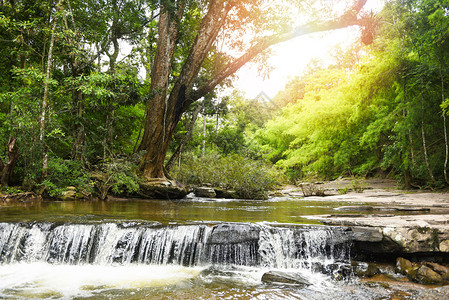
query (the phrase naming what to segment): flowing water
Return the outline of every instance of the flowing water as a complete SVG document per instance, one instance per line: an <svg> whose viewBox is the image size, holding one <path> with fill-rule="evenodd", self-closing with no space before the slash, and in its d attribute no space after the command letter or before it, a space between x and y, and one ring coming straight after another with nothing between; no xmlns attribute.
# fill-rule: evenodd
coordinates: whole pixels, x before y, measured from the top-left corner
<svg viewBox="0 0 449 300"><path fill-rule="evenodd" d="M361 285L350 275L350 236L345 228L308 224L306 215L330 213L335 205L323 201L307 202L303 200L286 198L260 201L193 199L178 201L151 201L133 200L106 202L48 202L0 207L0 298L13 299L225 299L382 299L388 295L386 290ZM275 279L266 280L266 275L273 271L296 281L282 283Z"/></svg>

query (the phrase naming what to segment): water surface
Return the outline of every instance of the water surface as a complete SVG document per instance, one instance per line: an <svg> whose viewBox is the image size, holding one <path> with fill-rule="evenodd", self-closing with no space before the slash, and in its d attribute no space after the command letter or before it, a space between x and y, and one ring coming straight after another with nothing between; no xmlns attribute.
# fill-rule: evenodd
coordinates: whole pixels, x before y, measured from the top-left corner
<svg viewBox="0 0 449 300"><path fill-rule="evenodd" d="M53 221L72 222L140 220L158 222L162 224L184 224L200 222L271 222L298 224L317 224L317 221L308 220L307 216L326 214L336 214L334 208L347 205L364 205L351 203L322 200L308 200L304 198L293 198L284 197L267 200L245 200L223 199L191 198L180 200L146 200L124 199L116 201L44 201L36 203L25 203L0 207L0 221ZM359 212L344 211L345 214L358 214Z"/></svg>

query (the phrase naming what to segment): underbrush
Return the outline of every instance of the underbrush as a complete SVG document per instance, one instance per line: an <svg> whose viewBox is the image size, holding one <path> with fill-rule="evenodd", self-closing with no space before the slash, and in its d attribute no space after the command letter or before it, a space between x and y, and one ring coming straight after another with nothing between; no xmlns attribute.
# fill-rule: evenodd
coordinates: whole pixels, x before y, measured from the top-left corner
<svg viewBox="0 0 449 300"><path fill-rule="evenodd" d="M182 164L174 167L172 172L172 176L185 184L192 185L207 185L235 191L238 196L242 198L251 199L260 198L267 194L267 192L274 189L284 182L284 176L282 172L276 168L262 161L251 160L238 155L223 156L214 153L209 154L204 157L196 157L192 155L183 158Z"/></svg>
<svg viewBox="0 0 449 300"><path fill-rule="evenodd" d="M109 159L87 169L81 162L77 161L54 158L49 160L46 179L40 182L32 177L26 178L23 183L25 190L32 190L47 197L54 198L61 198L69 187L74 187L77 195L76 197L80 199L89 199L96 196L100 199L106 199L108 194L121 195L136 192L139 188L139 178L135 175L135 171L137 164L135 159L132 157L124 159Z"/></svg>

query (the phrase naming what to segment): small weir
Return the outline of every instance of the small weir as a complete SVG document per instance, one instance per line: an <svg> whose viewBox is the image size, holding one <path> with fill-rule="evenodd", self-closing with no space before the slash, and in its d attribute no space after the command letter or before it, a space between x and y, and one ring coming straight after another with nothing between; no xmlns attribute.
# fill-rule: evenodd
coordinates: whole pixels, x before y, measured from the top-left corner
<svg viewBox="0 0 449 300"><path fill-rule="evenodd" d="M342 227L328 227L316 225L275 225L264 223L237 223L225 222L213 224L165 225L155 222L119 222L67 223L34 221L30 222L0 222L0 298L27 299L71 299L75 298L90 299L102 298L113 299L127 299L131 296L137 299L226 299L230 298L247 299L326 299L331 290L335 296L342 292L334 284L334 279L349 269L351 242L350 234Z"/></svg>
<svg viewBox="0 0 449 300"><path fill-rule="evenodd" d="M175 203L168 201L54 202L44 202L38 205L4 207L0 213L0 299L272 299L333 300L384 299L388 291L363 285L352 274L351 260L354 248L352 231L344 227L309 224L301 215L331 213L333 206L326 202L317 203L294 199L275 199L268 201L222 201L195 199Z"/></svg>
<svg viewBox="0 0 449 300"><path fill-rule="evenodd" d="M222 223L214 225L175 225L163 226L151 224L130 223L63 224L40 222L0 223L0 260L1 264L42 262L53 264L83 265L87 264L100 265L129 265L133 264L174 265L189 267L213 265L254 267L284 269L297 269L312 268L326 272L340 263L348 263L350 258L350 238L344 228L308 225L290 226L274 226L263 224L237 223Z"/></svg>

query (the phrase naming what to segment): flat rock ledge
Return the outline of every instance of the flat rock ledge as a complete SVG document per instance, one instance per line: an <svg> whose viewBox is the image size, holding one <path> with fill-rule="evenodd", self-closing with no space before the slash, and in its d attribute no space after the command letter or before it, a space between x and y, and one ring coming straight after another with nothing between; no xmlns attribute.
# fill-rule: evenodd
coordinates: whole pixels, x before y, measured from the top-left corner
<svg viewBox="0 0 449 300"><path fill-rule="evenodd" d="M425 256L439 257L445 260L449 260L449 214L426 214L424 215L409 215L405 216L383 215L366 215L345 216L331 215L315 217L326 225L341 226L347 226L352 233L354 252L357 255L376 258L394 259L399 256L403 255L416 257Z"/></svg>
<svg viewBox="0 0 449 300"><path fill-rule="evenodd" d="M153 199L182 199L192 191L177 181L164 179L155 179L141 183L140 184L140 189L136 194L131 196L142 198Z"/></svg>
<svg viewBox="0 0 449 300"><path fill-rule="evenodd" d="M258 200L268 200L269 196L267 192L262 192L255 194L250 197L245 197L235 190L227 189L219 187L201 186L193 187L193 192L196 197L209 198L218 198L235 199Z"/></svg>

